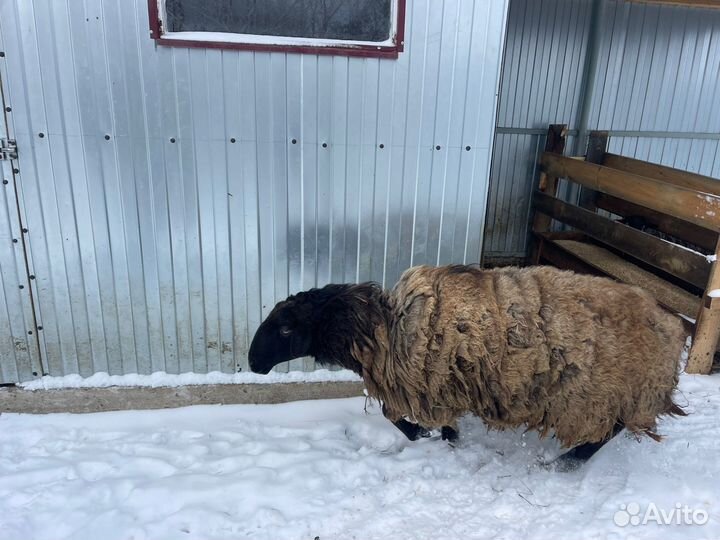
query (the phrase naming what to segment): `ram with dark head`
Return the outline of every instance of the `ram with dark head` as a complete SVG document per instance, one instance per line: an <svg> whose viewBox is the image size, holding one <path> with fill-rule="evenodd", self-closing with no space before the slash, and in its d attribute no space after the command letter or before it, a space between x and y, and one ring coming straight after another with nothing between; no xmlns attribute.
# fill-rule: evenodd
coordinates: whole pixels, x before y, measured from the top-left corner
<svg viewBox="0 0 720 540"><path fill-rule="evenodd" d="M382 402L384 415L412 439L427 433L428 429L442 428L445 436L454 437L458 418L470 412L494 429L524 427L555 436L569 450L560 459L568 465L586 460L622 429L659 440L655 430L658 415L684 413L672 400L678 377L678 365L685 339L682 322L662 309L646 291L599 277L585 276L549 267L514 268L487 270L457 265L442 267L422 266L408 269L390 292L373 283L332 285L297 294L278 304L258 329L249 352L250 369L266 374L277 364L297 357L312 356L325 365L338 365L360 374L370 396Z"/></svg>

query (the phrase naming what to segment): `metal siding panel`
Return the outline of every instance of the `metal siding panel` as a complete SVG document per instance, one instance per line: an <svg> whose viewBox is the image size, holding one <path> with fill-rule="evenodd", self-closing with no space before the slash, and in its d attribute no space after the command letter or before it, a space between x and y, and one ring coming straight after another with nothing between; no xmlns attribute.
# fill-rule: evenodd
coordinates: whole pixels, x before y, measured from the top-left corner
<svg viewBox="0 0 720 540"><path fill-rule="evenodd" d="M330 200L330 242L329 281L337 283L344 280L345 252L347 230L345 226L346 220L347 201L346 192L348 188L347 181L347 142L348 132L347 127L349 108L349 75L347 58L333 57L333 67L331 84L333 100L331 110L330 125L331 139L328 144L331 156L332 176L332 196Z"/></svg>
<svg viewBox="0 0 720 540"><path fill-rule="evenodd" d="M472 181L469 190L469 205L468 218L466 224L466 236L465 249L461 262L465 264L480 263L483 238L483 225L485 218L485 207L487 199L487 189L484 171L488 171L490 166L490 152L478 152L473 155L473 170Z"/></svg>
<svg viewBox="0 0 720 540"><path fill-rule="evenodd" d="M9 91L15 101L22 154L21 207L31 225L29 258L37 273L37 309L45 328L41 348L53 375L106 371L117 373L164 371L173 372L247 369L247 347L255 329L276 302L292 292L333 281L380 280L389 287L410 264L478 261L484 220L490 151L507 2L445 0L408 3L406 49L396 61L307 55L156 47L147 35L146 6L138 1L131 10L120 0L65 2L15 0L3 3L0 29L10 74ZM0 325L19 321L7 284L15 279L3 270L4 314L0 308ZM18 372L15 352L2 359L1 376L22 380L32 375ZM290 364L289 369L314 369L312 362L302 358Z"/></svg>
<svg viewBox="0 0 720 540"><path fill-rule="evenodd" d="M502 82L500 90L497 127L519 129L517 135L496 133L492 160L493 164L485 231L485 254L489 257L504 254L517 257L525 253L532 173L538 136L533 130L544 131L549 123L574 122L580 102L580 88L581 72L586 53L586 35L590 22L591 3L572 0L512 0L509 10ZM485 114L476 130L482 146L488 145L492 132L492 116ZM489 85L480 85L485 92ZM488 95L483 99L493 99Z"/></svg>
<svg viewBox="0 0 720 540"><path fill-rule="evenodd" d="M232 325L234 370L247 370L247 351L249 347L248 312L249 300L247 271L246 242L252 246L252 241L248 242L245 229L245 205L246 191L244 185L244 165L250 143L236 141L228 155L227 170L228 192L230 196L228 200L228 226L230 257L230 275L231 285L229 297L232 303ZM178 336L181 343L185 341L187 332L178 330ZM178 313L178 325L186 324L180 313ZM177 290L183 289L181 285L176 287ZM182 371L191 371L188 367ZM184 357L180 356L181 364Z"/></svg>
<svg viewBox="0 0 720 540"><path fill-rule="evenodd" d="M36 285L28 279L28 271L25 261L25 250L23 246L20 216L18 210L18 198L23 196L18 191L13 172L14 161L0 161L0 177L3 181L0 198L0 279L0 384L11 383L30 379L42 374L36 328L31 306L30 287ZM4 109L7 104L4 100L0 100L0 137L14 137L12 126L7 125ZM8 73L4 65L0 63L0 81L7 80ZM2 28L0 24L0 50L4 50ZM0 5L0 17L7 16ZM12 114L8 115L12 119Z"/></svg>

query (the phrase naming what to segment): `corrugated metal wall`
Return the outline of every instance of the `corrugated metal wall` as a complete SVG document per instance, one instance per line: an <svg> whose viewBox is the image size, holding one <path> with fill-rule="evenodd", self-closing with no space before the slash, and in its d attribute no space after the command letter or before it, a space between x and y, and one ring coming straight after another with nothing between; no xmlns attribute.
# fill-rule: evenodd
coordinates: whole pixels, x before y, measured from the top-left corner
<svg viewBox="0 0 720 540"><path fill-rule="evenodd" d="M275 53L157 48L149 38L146 0L6 0L0 3L0 39L3 47L11 129L20 146L19 201L29 226L29 268L38 278L33 282L44 371L53 374L177 372L244 369L249 340L259 323L277 301L296 291L329 282L376 280L392 285L403 269L418 263L478 262L480 256L507 2L494 0L414 0L408 3L405 50L397 61ZM2 371L4 380L27 379L29 372ZM293 361L292 369L314 367L307 361Z"/></svg>
<svg viewBox="0 0 720 540"><path fill-rule="evenodd" d="M720 10L662 6L611 0L600 0L595 29L598 37L596 70L591 74L584 71L590 67L588 48L592 25L592 0L512 0L510 6L488 210L484 256L485 262L503 262L524 258L526 253L530 204L529 199L536 182L536 158L542 150L548 123L566 123L571 130L566 151L584 153L584 146L576 147L583 98L588 98L590 110L587 129L610 130L610 151L720 178L720 102L717 98L720 87ZM594 81L591 92L585 92L582 80Z"/></svg>
<svg viewBox="0 0 720 540"><path fill-rule="evenodd" d="M526 250L527 226L530 207L529 200L534 185L537 157L543 150L548 123L576 124L582 89L580 83L585 62L587 35L590 23L591 5L589 0L511 0L509 9L507 35L503 66L485 237L484 261L489 262L524 258Z"/></svg>
<svg viewBox="0 0 720 540"><path fill-rule="evenodd" d="M30 281L25 262L24 237L18 209L13 170L15 162L8 160L0 160L0 238L0 382L6 382L29 379L40 372L37 337L30 294L28 294ZM12 111L7 111L2 92L0 90L0 137L9 149L9 134L7 128L7 117ZM0 86L7 75L4 64L0 61Z"/></svg>
<svg viewBox="0 0 720 540"><path fill-rule="evenodd" d="M601 12L601 44L590 118L590 128L611 130L610 151L714 177L720 178L720 56L720 10L676 7L610 1Z"/></svg>

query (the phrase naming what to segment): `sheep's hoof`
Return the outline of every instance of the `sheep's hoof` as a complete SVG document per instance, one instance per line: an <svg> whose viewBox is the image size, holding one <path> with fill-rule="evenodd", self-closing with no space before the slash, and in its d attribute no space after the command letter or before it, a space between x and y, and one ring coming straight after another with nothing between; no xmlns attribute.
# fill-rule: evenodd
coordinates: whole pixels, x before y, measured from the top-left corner
<svg viewBox="0 0 720 540"><path fill-rule="evenodd" d="M459 435L456 429L449 426L443 426L441 429L441 436L442 440L447 441L452 444L458 440Z"/></svg>
<svg viewBox="0 0 720 540"><path fill-rule="evenodd" d="M586 461L565 454L548 461L546 461L539 457L537 460L537 465L545 470L564 473L565 472L572 472L578 470Z"/></svg>
<svg viewBox="0 0 720 540"><path fill-rule="evenodd" d="M547 465L557 472L572 472L578 470L588 459L580 459L567 453L560 456L555 460Z"/></svg>
<svg viewBox="0 0 720 540"><path fill-rule="evenodd" d="M561 472L570 472L578 469L600 450L607 442L607 440L602 442L588 443L581 444L569 450L547 465L551 465L554 470ZM619 431L620 430L616 430L613 436Z"/></svg>
<svg viewBox="0 0 720 540"><path fill-rule="evenodd" d="M404 419L394 422L394 425L406 436L408 440L415 441L420 438L426 438L431 436L431 432L426 429L420 425L411 423Z"/></svg>

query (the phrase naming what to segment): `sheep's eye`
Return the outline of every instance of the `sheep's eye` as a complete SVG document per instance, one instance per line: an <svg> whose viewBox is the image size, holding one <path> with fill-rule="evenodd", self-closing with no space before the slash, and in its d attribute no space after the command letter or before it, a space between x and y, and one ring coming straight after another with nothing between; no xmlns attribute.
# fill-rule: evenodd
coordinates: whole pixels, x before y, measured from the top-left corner
<svg viewBox="0 0 720 540"><path fill-rule="evenodd" d="M291 334L292 330L287 326L281 326L279 330L280 334L283 336L288 336Z"/></svg>

